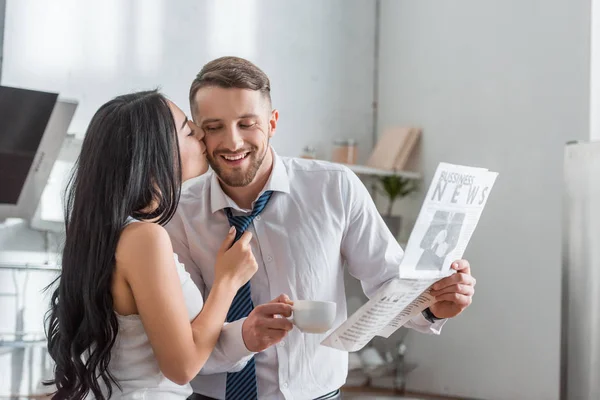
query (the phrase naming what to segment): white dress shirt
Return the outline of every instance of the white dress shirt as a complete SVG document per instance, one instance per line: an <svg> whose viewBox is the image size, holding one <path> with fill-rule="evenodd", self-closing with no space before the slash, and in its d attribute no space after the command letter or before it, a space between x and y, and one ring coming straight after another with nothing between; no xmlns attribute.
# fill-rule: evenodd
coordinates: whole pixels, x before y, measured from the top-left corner
<svg viewBox="0 0 600 400"><path fill-rule="evenodd" d="M334 301L337 305L336 327L347 318L346 296L344 286L344 267L361 282L366 295L370 296L387 281L398 276L403 251L385 224L365 187L355 174L345 167L328 162L280 157L273 152L274 164L270 177L263 191L270 190L274 192L267 206L248 228L253 234L251 245L259 267L251 282L252 299L255 306L266 303L283 293L293 300L315 300ZM313 399L340 388L347 380L348 354L319 344L327 334L303 334L295 327L279 344L255 355L259 399ZM215 173L211 171L189 183L183 191L177 213L167 227L177 254L205 297L213 284L216 253L230 228L224 208L231 207L234 214L248 214L252 211L241 209L222 189ZM239 371L253 354L246 349L241 334L242 320L225 325L215 351L199 375L192 383L195 392L220 399L225 397L226 371ZM421 332L438 334L445 319L431 323L419 314L407 326Z"/></svg>

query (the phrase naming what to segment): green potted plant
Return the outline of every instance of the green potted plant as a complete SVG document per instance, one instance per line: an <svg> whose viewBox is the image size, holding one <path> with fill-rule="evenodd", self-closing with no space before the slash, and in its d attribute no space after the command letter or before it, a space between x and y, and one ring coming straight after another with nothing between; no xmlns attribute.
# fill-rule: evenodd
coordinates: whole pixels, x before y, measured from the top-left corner
<svg viewBox="0 0 600 400"><path fill-rule="evenodd" d="M388 199L388 206L386 212L382 216L386 224L392 233L396 238L399 236L402 224L402 217L392 215L393 206L397 200L407 196L418 189L418 186L416 180L394 175L392 176L384 176L378 178L378 182L377 191Z"/></svg>

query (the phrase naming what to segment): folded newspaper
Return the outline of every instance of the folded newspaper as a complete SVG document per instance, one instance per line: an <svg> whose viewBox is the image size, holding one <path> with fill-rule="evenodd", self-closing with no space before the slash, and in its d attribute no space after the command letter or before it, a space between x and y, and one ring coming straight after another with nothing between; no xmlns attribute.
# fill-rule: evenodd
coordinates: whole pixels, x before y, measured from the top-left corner
<svg viewBox="0 0 600 400"><path fill-rule="evenodd" d="M375 335L386 338L433 303L434 299L429 293L431 284L455 272L450 267L452 262L462 258L467 245L476 227L498 174L487 169L440 163L436 171L406 247L404 256L399 268L399 276L381 287L373 297L321 342L322 345L350 352L361 350Z"/></svg>

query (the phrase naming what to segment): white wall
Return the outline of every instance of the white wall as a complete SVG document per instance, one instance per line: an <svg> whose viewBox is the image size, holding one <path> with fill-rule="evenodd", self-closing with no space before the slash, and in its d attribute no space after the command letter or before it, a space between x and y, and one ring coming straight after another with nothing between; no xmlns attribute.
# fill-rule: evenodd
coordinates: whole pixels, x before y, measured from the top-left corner
<svg viewBox="0 0 600 400"><path fill-rule="evenodd" d="M367 148L371 149L374 19L374 4L358 0L301 1L251 0L168 1L164 0L58 0L50 2L43 0L7 0L2 84L58 91L63 95L81 101L70 131L82 136L93 113L104 102L122 92L159 87L187 112L188 91L192 80L206 62L223 55L238 55L252 60L271 77L274 106L280 110L280 129L273 142L280 154L297 156L305 144L317 146L322 157L329 157L332 139L339 136L353 137Z"/></svg>
<svg viewBox="0 0 600 400"><path fill-rule="evenodd" d="M598 1L594 2L592 0L591 5L591 69L590 102L590 124L591 140L600 141L600 4Z"/></svg>
<svg viewBox="0 0 600 400"><path fill-rule="evenodd" d="M362 148L370 149L372 145L373 46L375 30L373 3L360 0L290 0L283 2L276 0L219 0L170 2L166 0L54 0L7 0L2 84L38 89L60 91L62 96L79 100L80 105L70 131L81 137L91 116L102 103L122 92L159 87L187 112L187 95L190 83L203 64L221 55L238 55L252 60L271 77L273 104L280 112L280 125L273 143L279 154L296 156L306 144L317 147L320 158L328 158L334 137L351 137L358 140ZM46 256L43 235L21 224L13 226L0 226L0 259L44 260ZM12 330L14 321L13 300L0 298L0 322L0 330ZM0 356L0 396L8 389L10 357ZM5 274L0 276L0 291L11 290L12 280ZM359 156L363 160L369 155L366 149ZM47 278L33 278L38 284Z"/></svg>
<svg viewBox="0 0 600 400"><path fill-rule="evenodd" d="M486 399L557 399L559 383L561 232L561 193L563 145L567 140L589 138L589 26L590 0L560 0L526 1L513 0L441 2L434 0L383 0L381 38L380 129L396 124L412 124L424 127L423 168L427 183L439 161L487 167L500 173L477 230L466 252L478 280L474 303L466 313L447 324L440 338L412 334L408 352L409 358L420 366L408 379L410 389Z"/></svg>

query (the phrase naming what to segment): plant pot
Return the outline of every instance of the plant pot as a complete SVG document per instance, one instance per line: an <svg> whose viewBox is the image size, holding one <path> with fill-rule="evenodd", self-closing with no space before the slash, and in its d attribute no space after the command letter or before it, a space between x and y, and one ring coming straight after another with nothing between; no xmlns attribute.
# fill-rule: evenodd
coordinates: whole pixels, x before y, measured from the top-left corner
<svg viewBox="0 0 600 400"><path fill-rule="evenodd" d="M383 219L388 228L396 239L399 237L401 231L402 225L402 217L400 216L383 216Z"/></svg>

